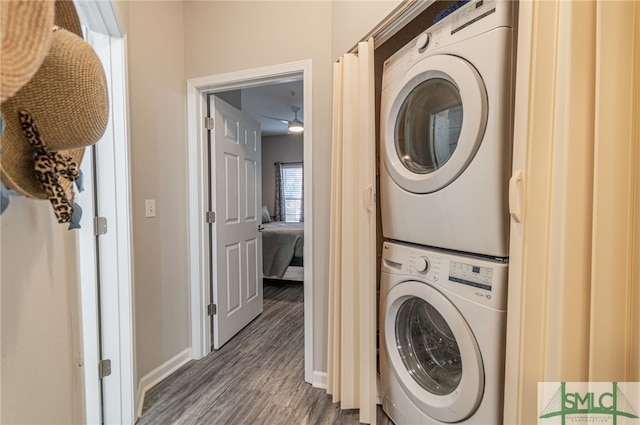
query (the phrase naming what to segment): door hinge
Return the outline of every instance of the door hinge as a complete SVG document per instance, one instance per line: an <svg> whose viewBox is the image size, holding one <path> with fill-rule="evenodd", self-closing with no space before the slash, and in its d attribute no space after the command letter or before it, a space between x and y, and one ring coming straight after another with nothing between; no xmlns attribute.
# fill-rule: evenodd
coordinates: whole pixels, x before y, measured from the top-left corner
<svg viewBox="0 0 640 425"><path fill-rule="evenodd" d="M215 223L215 212L211 211L207 211L206 214L206 223L212 224Z"/></svg>
<svg viewBox="0 0 640 425"><path fill-rule="evenodd" d="M107 359L102 359L104 360L100 360L98 367L99 378L101 379L103 378L111 375L111 360Z"/></svg>
<svg viewBox="0 0 640 425"><path fill-rule="evenodd" d="M204 128L207 130L213 130L214 128L214 118L210 117L204 117Z"/></svg>
<svg viewBox="0 0 640 425"><path fill-rule="evenodd" d="M107 221L106 217L94 217L94 234L97 236L102 235L107 233Z"/></svg>
<svg viewBox="0 0 640 425"><path fill-rule="evenodd" d="M207 311L209 316L213 316L213 315L217 314L217 308L216 304L209 304L207 307Z"/></svg>

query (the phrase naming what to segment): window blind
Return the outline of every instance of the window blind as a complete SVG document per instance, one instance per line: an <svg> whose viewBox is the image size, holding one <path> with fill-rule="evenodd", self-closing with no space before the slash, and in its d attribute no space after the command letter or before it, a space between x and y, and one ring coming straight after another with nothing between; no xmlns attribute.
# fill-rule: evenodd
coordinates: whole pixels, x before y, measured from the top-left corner
<svg viewBox="0 0 640 425"><path fill-rule="evenodd" d="M282 164L282 177L283 195L285 206L285 222L300 222L302 217L303 199L303 166L299 163L293 164Z"/></svg>

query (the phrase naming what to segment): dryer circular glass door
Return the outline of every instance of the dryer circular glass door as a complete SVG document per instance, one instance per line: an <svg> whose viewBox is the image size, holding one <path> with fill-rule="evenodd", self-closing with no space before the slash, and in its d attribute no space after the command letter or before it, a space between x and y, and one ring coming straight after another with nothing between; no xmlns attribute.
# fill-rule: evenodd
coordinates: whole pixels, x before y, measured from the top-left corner
<svg viewBox="0 0 640 425"><path fill-rule="evenodd" d="M484 386L484 371L481 354L474 336L465 319L454 305L440 292L424 282L408 281L399 284L391 289L386 295L384 302L384 342L391 369L407 395L426 415L443 422L457 422L466 419L475 412L482 398Z"/></svg>
<svg viewBox="0 0 640 425"><path fill-rule="evenodd" d="M479 74L471 64L459 57L448 55L436 55L419 60L413 65L400 81L391 84L382 94L383 126L382 131L385 163L388 171L395 182L406 190L415 193L430 193L442 189L458 177L467 167L476 153L484 135L488 115L486 90Z"/></svg>

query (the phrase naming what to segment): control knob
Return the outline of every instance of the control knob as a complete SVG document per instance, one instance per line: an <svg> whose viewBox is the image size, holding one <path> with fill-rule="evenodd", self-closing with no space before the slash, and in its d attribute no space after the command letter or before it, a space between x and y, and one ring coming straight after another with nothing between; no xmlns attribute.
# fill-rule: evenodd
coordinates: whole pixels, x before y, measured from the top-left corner
<svg viewBox="0 0 640 425"><path fill-rule="evenodd" d="M416 48L419 50L423 50L429 45L431 36L430 37L430 33L421 33L416 40Z"/></svg>
<svg viewBox="0 0 640 425"><path fill-rule="evenodd" d="M416 261L416 270L421 273L425 273L428 271L429 265L428 259L424 257L419 257Z"/></svg>

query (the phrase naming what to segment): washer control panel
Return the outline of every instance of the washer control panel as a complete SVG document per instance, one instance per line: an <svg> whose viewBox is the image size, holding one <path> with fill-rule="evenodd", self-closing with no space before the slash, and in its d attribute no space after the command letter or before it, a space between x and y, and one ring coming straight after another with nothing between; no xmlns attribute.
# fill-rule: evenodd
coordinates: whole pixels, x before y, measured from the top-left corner
<svg viewBox="0 0 640 425"><path fill-rule="evenodd" d="M418 247L408 244L392 242L385 242L383 247L381 272L399 275L405 275L409 278L419 280L484 305L501 310L506 308L507 272L509 266L505 263L471 255L454 253L442 250Z"/></svg>

